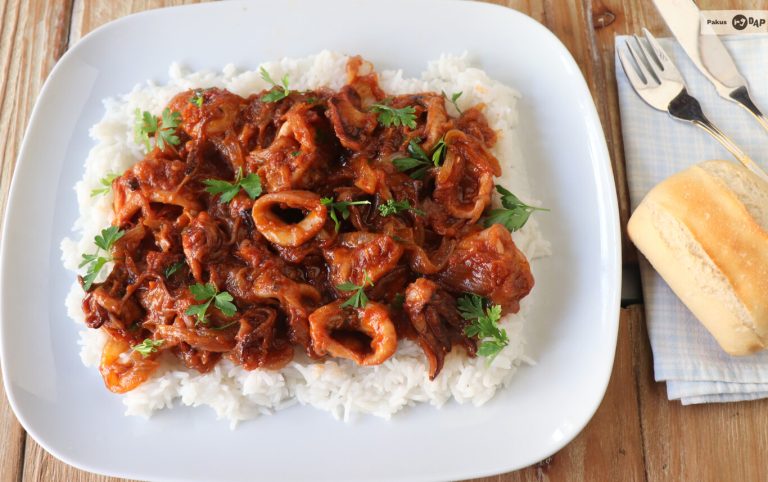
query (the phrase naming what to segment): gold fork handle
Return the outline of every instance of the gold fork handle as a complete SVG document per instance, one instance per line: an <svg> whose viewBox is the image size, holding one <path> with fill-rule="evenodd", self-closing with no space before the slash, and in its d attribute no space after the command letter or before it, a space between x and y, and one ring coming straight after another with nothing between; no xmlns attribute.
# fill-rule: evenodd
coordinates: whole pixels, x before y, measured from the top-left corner
<svg viewBox="0 0 768 482"><path fill-rule="evenodd" d="M707 119L697 119L692 121L693 123L707 132L719 142L740 162L746 167L765 181L768 182L768 174L761 168L724 133Z"/></svg>
<svg viewBox="0 0 768 482"><path fill-rule="evenodd" d="M687 91L684 87L680 92L670 103L667 110L672 117L692 123L703 129L707 132L725 147L728 151L732 153L736 159L766 182L768 182L768 174L764 171L725 134L710 121L704 114L698 101L687 93ZM755 111L759 112L755 106Z"/></svg>

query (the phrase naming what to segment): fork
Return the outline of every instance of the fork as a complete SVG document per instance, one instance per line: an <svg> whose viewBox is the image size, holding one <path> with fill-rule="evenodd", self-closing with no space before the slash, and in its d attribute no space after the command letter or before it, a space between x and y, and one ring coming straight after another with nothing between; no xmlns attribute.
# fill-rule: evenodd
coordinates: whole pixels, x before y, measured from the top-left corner
<svg viewBox="0 0 768 482"><path fill-rule="evenodd" d="M617 47L620 62L633 88L646 103L659 110L667 112L673 118L689 122L703 129L724 146L742 164L768 183L768 174L763 170L724 133L705 116L698 101L687 92L686 84L679 71L668 57L658 42L645 27L643 31L647 44L637 37L633 36L635 47L630 39L625 42L625 48Z"/></svg>

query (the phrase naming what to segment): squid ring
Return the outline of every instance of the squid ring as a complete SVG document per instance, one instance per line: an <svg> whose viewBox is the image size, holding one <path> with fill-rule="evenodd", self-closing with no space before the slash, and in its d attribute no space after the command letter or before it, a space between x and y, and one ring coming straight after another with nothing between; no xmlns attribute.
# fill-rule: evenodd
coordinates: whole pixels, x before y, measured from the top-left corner
<svg viewBox="0 0 768 482"><path fill-rule="evenodd" d="M327 209L321 202L321 197L309 191L293 190L266 194L255 201L252 210L252 214L255 226L261 234L271 242L283 246L298 246L313 238L322 228L326 221ZM301 210L306 213L304 218L299 223L289 223L282 219L274 210L286 207Z"/></svg>
<svg viewBox="0 0 768 482"><path fill-rule="evenodd" d="M389 317L387 309L381 304L369 301L364 308L354 308L346 309L341 307L342 301L338 300L314 311L309 317L310 333L315 351L321 355L329 354L333 356L353 360L358 364L367 366L381 364L393 354L397 347L397 337L394 325Z"/></svg>

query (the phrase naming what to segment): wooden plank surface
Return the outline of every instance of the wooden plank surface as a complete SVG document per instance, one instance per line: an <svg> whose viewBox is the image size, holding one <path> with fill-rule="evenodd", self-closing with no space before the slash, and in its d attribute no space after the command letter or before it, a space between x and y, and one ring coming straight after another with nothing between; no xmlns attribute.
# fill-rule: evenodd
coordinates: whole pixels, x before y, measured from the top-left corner
<svg viewBox="0 0 768 482"><path fill-rule="evenodd" d="M66 49L71 1L49 2L45 0L12 0L3 2L0 10L0 130L2 161L0 168L0 220L5 208L7 195L18 150L33 104L41 87L51 68ZM15 481L22 479L22 464L26 435L12 413L4 392L0 397L0 481Z"/></svg>
<svg viewBox="0 0 768 482"><path fill-rule="evenodd" d="M768 465L763 454L768 453L768 401L687 407L666 400L665 385L653 381L651 354L640 305L622 309L616 359L608 391L594 418L576 439L555 455L527 469L481 480L505 482L520 481L665 480L768 480ZM0 132L4 141L0 180L0 218L3 211L17 152L32 106L42 83L61 54L84 34L113 19L141 10L192 2L181 0L140 0L124 1L102 0L9 0L0 5L0 93ZM629 214L613 56L615 34L637 33L642 25L663 36L665 31L649 0L491 0L496 3L523 11L552 30L565 44L579 64L596 101L614 167L623 226ZM22 431L4 397L0 397L0 481L57 481L100 482L120 480L79 471L53 458ZM749 9L768 8L766 0L700 0L702 9ZM625 263L636 263L635 251L623 236Z"/></svg>

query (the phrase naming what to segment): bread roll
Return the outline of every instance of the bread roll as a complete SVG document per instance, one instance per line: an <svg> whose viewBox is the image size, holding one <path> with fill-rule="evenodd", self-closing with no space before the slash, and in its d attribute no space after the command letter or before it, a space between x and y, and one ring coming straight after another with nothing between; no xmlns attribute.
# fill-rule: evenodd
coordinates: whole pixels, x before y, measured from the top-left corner
<svg viewBox="0 0 768 482"><path fill-rule="evenodd" d="M738 163L723 161L707 161L694 166L665 180L651 190L630 218L627 230L630 238L677 295L709 331L725 351L732 355L746 355L765 348L768 343L768 184Z"/></svg>

